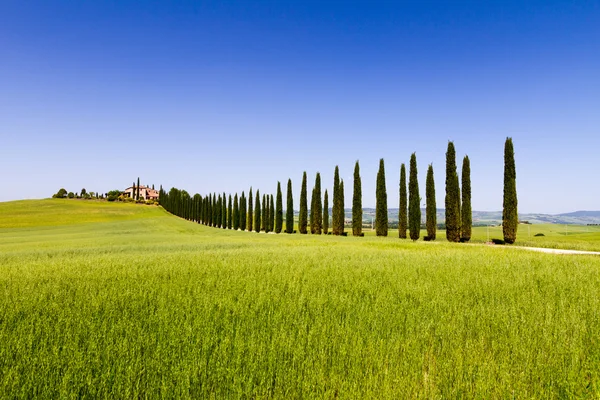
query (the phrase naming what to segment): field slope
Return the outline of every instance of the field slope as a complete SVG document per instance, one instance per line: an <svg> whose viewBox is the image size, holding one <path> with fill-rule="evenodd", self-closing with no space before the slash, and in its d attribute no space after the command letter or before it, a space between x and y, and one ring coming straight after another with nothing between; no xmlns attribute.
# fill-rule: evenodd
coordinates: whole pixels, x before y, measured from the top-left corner
<svg viewBox="0 0 600 400"><path fill-rule="evenodd" d="M59 200L0 203L0 397L85 398L179 397L198 398L322 398L591 397L600 397L600 297L600 257L538 254L511 248L402 241L392 238L312 237L308 235L268 235L209 228L170 216L159 207Z"/></svg>

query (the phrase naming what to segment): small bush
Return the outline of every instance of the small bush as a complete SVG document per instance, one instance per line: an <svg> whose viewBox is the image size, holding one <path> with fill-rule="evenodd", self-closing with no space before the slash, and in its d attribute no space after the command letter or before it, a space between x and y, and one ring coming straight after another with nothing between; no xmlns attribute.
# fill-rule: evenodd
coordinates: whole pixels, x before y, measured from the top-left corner
<svg viewBox="0 0 600 400"><path fill-rule="evenodd" d="M494 244L503 245L505 244L505 241L501 239L491 239L491 240Z"/></svg>
<svg viewBox="0 0 600 400"><path fill-rule="evenodd" d="M68 198L72 199L72 198L76 197L75 196L73 192L69 192L68 194Z"/></svg>
<svg viewBox="0 0 600 400"><path fill-rule="evenodd" d="M109 202L113 202L117 200L118 198L117 196L113 195L109 195L107 198L107 199Z"/></svg>
<svg viewBox="0 0 600 400"><path fill-rule="evenodd" d="M424 241L431 241L432 238L429 236L424 236Z"/></svg>
<svg viewBox="0 0 600 400"><path fill-rule="evenodd" d="M341 236L347 236L348 234L348 232L345 232L341 233Z"/></svg>
<svg viewBox="0 0 600 400"><path fill-rule="evenodd" d="M538 237L542 237L546 235L542 233L538 233L533 236Z"/></svg>
<svg viewBox="0 0 600 400"><path fill-rule="evenodd" d="M364 232L361 232L359 235L359 237L364 237Z"/></svg>

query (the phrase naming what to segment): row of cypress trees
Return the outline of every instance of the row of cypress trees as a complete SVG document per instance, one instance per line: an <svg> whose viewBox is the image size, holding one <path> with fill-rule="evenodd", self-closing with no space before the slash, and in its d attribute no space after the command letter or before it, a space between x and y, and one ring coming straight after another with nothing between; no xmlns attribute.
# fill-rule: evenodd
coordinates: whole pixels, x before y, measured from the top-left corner
<svg viewBox="0 0 600 400"><path fill-rule="evenodd" d="M184 218L218 228L254 231L294 233L294 221L292 183L288 178L285 230L283 226L283 201L281 185L278 181L276 197L266 194L261 197L258 189L253 200L252 187L247 198L244 191L240 196L236 193L233 197L214 193L204 197L198 194L192 197L186 191L173 188L167 193L160 187L160 203L167 211ZM467 155L463 158L461 179L462 191L458 176L454 143L449 141L446 155L445 210L447 240L453 242L466 242L470 240L472 225L470 161ZM402 163L400 169L398 231L399 238L407 238L407 230L412 241L420 239L421 213L416 153L411 153L407 192L406 166ZM299 210L298 231L302 234L307 234L309 224L311 234L329 234L329 199L327 190L321 195L321 175L317 173L312 191L310 213L308 209L307 176L304 171L302 179ZM505 145L504 196L503 203L503 227L505 242L514 244L518 223L514 151L511 138L507 138ZM388 236L388 215L384 160L381 158L377 175L376 190L375 229L377 236ZM339 174L339 167L335 166L334 174L331 230L334 235L345 235L344 183ZM426 180L426 199L425 218L427 233L425 240L436 240L437 222L433 164L428 165ZM362 237L362 187L359 162L356 161L354 172L354 188L352 202L352 235Z"/></svg>

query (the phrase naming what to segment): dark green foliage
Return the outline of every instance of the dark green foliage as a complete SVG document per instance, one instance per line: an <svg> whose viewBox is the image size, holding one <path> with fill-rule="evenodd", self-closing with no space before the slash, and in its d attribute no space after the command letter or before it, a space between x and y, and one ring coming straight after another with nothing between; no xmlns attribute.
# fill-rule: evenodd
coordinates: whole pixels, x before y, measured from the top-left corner
<svg viewBox="0 0 600 400"><path fill-rule="evenodd" d="M67 197L68 192L63 188L61 188L57 193L52 196L54 198L63 198Z"/></svg>
<svg viewBox="0 0 600 400"><path fill-rule="evenodd" d="M400 172L399 201L399 223L398 227L399 231L399 238L403 239L407 239L408 219L408 213L407 215L408 203L407 189L406 178L406 170L405 165L406 164L402 163Z"/></svg>
<svg viewBox="0 0 600 400"><path fill-rule="evenodd" d="M431 163L428 168L426 180L426 214L427 240L431 241L436 239L437 220L436 209L435 187L433 167Z"/></svg>
<svg viewBox="0 0 600 400"><path fill-rule="evenodd" d="M377 176L376 185L376 205L375 228L377 236L388 236L388 221L387 198L384 161L382 157L380 160L380 164Z"/></svg>
<svg viewBox="0 0 600 400"><path fill-rule="evenodd" d="M223 192L222 199L221 222L221 227L224 229L228 228L227 227L227 213L228 215L227 208L228 210L227 203L227 199L226 194L227 193Z"/></svg>
<svg viewBox="0 0 600 400"><path fill-rule="evenodd" d="M294 230L294 222L293 201L292 184L291 179L288 179L287 190L287 195L286 218L286 233L291 234Z"/></svg>
<svg viewBox="0 0 600 400"><path fill-rule="evenodd" d="M317 172L315 181L315 185L313 191L313 199L311 213L311 233L321 235L323 226L322 214L321 191L321 180L320 173Z"/></svg>
<svg viewBox="0 0 600 400"><path fill-rule="evenodd" d="M409 225L410 237L413 241L419 239L420 235L421 217L420 200L418 181L417 163L416 158L416 153L412 153L410 161L409 184Z"/></svg>
<svg viewBox="0 0 600 400"><path fill-rule="evenodd" d="M250 233L253 229L253 224L254 220L253 215L253 203L252 188L251 186L249 193L248 201L247 214L247 229Z"/></svg>
<svg viewBox="0 0 600 400"><path fill-rule="evenodd" d="M302 234L307 234L307 222L308 224L307 217L308 217L307 212L308 212L307 207L307 179L306 172L304 172L303 175L301 190L300 200L299 223L299 232Z"/></svg>
<svg viewBox="0 0 600 400"><path fill-rule="evenodd" d="M340 223L340 218L343 222L343 217L340 204L340 188L339 167L336 165L334 173L333 196L332 219L332 233L335 235L341 235L340 225L344 225Z"/></svg>
<svg viewBox="0 0 600 400"><path fill-rule="evenodd" d="M516 170L512 138L507 138L505 143L504 154L504 178L503 201L503 229L504 241L509 244L513 244L516 240L518 224L518 212L517 207L518 203L517 199L516 182Z"/></svg>
<svg viewBox="0 0 600 400"><path fill-rule="evenodd" d="M272 232L274 231L275 208L274 205L274 198L272 194L270 195L269 208L269 231Z"/></svg>
<svg viewBox="0 0 600 400"><path fill-rule="evenodd" d="M328 195L327 188L324 193L323 214L323 234L328 234L329 226L329 211L328 207L329 207Z"/></svg>
<svg viewBox="0 0 600 400"><path fill-rule="evenodd" d="M460 193L459 182L456 167L456 158L454 145L452 141L448 142L448 147L446 155L446 184L445 207L446 232L447 240L451 242L459 242L460 238Z"/></svg>
<svg viewBox="0 0 600 400"><path fill-rule="evenodd" d="M462 203L461 216L462 220L461 227L461 242L467 242L471 239L472 223L471 192L470 167L470 161L467 155L463 160L461 179L462 179Z"/></svg>
<svg viewBox="0 0 600 400"><path fill-rule="evenodd" d="M137 182L136 199L137 200L139 200L140 196L140 180L138 176ZM82 191L82 195L84 194Z"/></svg>
<svg viewBox="0 0 600 400"><path fill-rule="evenodd" d="M131 197L135 200L136 198L136 192L137 186L136 188L135 180L132 185L132 193Z"/></svg>
<svg viewBox="0 0 600 400"><path fill-rule="evenodd" d="M255 232L260 232L261 230L261 210L260 197L260 193L258 189L256 192L255 204L254 217L254 228Z"/></svg>
<svg viewBox="0 0 600 400"><path fill-rule="evenodd" d="M221 228L222 224L222 198L220 194L219 193L216 207L215 214L216 222L215 220L216 226L217 228Z"/></svg>
<svg viewBox="0 0 600 400"><path fill-rule="evenodd" d="M354 173L354 187L353 194L352 217L352 230L353 236L360 236L362 232L362 190L359 163L357 159L355 166Z"/></svg>
<svg viewBox="0 0 600 400"><path fill-rule="evenodd" d="M263 230L268 233L268 227L267 223L268 215L268 196L263 195L262 200L261 222L261 229L259 230Z"/></svg>
<svg viewBox="0 0 600 400"><path fill-rule="evenodd" d="M246 228L247 222L246 217L247 219L247 202L244 191L242 193L240 199L240 228L243 232Z"/></svg>
<svg viewBox="0 0 600 400"><path fill-rule="evenodd" d="M278 182L277 187L275 218L275 231L277 234L281 233L283 226L283 219L282 198L282 194L280 182Z"/></svg>
<svg viewBox="0 0 600 400"><path fill-rule="evenodd" d="M340 214L339 223L340 225L338 229L339 229L340 235L346 236L347 234L348 233L344 233L345 224L345 220L344 191L344 183L343 178L341 181L340 179L339 190L339 209L340 207L339 214Z"/></svg>
<svg viewBox="0 0 600 400"><path fill-rule="evenodd" d="M228 229L232 229L233 217L232 198L232 197L230 194L228 197L228 203L227 222L227 227Z"/></svg>
<svg viewBox="0 0 600 400"><path fill-rule="evenodd" d="M234 230L238 230L240 225L240 215L239 210L238 197L237 192L234 196L233 207L233 223L232 225Z"/></svg>

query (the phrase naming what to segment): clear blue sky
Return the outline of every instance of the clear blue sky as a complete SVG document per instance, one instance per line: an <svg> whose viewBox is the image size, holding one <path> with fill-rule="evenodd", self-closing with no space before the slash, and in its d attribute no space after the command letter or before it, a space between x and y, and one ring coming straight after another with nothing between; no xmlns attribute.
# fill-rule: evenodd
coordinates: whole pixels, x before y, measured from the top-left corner
<svg viewBox="0 0 600 400"><path fill-rule="evenodd" d="M264 192L275 192L277 182L292 178L297 206L302 171L307 170L310 188L320 170L325 188L331 188L336 163L345 181L346 205L351 203L353 162L361 160L364 207L375 205L375 181L379 158L385 158L389 208L397 207L400 163L408 163L412 151L417 153L421 194L424 203L426 165L434 163L438 207L444 207L445 151L449 139L455 141L459 166L465 153L471 158L473 210L500 210L502 206L503 145L507 135L513 138L516 153L519 211L555 213L600 208L600 9L599 1L391 1L387 2L319 1L33 1L7 0L0 2L0 168L2 172L0 200L48 197L62 187L70 191L123 189L140 175L142 183L181 188L193 193L248 191L250 185Z"/></svg>

